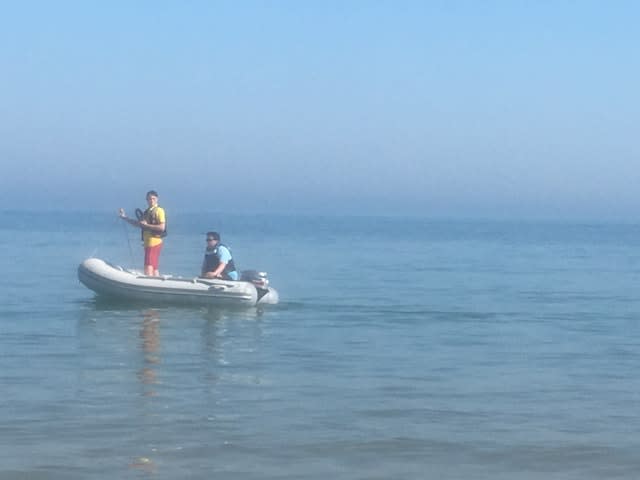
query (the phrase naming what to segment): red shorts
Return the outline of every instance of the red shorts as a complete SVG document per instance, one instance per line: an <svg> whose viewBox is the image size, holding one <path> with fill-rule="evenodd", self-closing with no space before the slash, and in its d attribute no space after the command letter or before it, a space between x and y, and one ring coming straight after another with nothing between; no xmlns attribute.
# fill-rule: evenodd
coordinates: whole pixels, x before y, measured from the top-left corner
<svg viewBox="0 0 640 480"><path fill-rule="evenodd" d="M159 260L160 253L162 248L163 243L157 245L152 247L144 247L145 256L144 263L145 266L149 265L153 267L155 271L158 270Z"/></svg>

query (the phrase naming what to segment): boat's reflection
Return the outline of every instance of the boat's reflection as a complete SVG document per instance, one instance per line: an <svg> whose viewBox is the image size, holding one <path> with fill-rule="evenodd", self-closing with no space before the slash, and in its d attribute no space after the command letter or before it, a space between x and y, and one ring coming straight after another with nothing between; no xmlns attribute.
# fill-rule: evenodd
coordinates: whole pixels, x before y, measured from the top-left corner
<svg viewBox="0 0 640 480"><path fill-rule="evenodd" d="M143 395L148 396L156 396L156 391L154 387L157 383L157 376L156 367L160 362L160 313L156 310L150 309L142 312L143 319L141 328L139 334L141 351L143 355L143 362L141 367L137 374L138 378L144 387Z"/></svg>
<svg viewBox="0 0 640 480"><path fill-rule="evenodd" d="M219 384L236 384L240 378L251 379L251 383L259 382L260 372L253 371L251 359L260 352L264 338L264 327L261 313L256 311L246 312L212 309L187 312L168 310L145 309L139 312L139 337L140 367L137 374L144 396L157 396L159 391L165 395L182 384L191 387L198 385L199 394L210 396L204 403L215 402Z"/></svg>
<svg viewBox="0 0 640 480"><path fill-rule="evenodd" d="M235 392L246 383L260 383L263 372L253 360L263 351L265 316L257 310L241 311L215 309L162 307L148 308L96 299L82 308L77 326L79 361L78 400L88 409L103 412L106 418L121 416L127 419L127 426L136 432L141 447L122 454L129 459L129 468L158 473L159 466L156 461L159 452L176 450L175 440L157 437L158 425L189 417L198 422L203 418L215 418L220 414L219 407L229 400L229 392Z"/></svg>
<svg viewBox="0 0 640 480"><path fill-rule="evenodd" d="M254 350L259 349L263 334L264 312L260 309L181 308L169 307L149 308L95 297L85 310L85 321L81 322L82 336L88 344L94 343L90 336L100 337L106 334L113 343L112 355L137 358L135 373L140 385L144 387L142 396L157 396L159 385L168 385L169 380L179 382L180 376L174 374L176 364L184 353L179 348L186 348L189 352L189 361L197 362L191 374L198 375L208 383L217 381L223 376L222 371L231 365L230 356L241 362L241 357L234 357L234 350L246 348L248 342ZM136 350L124 351L118 350L131 344L137 334ZM102 337L101 345L109 345ZM206 378L201 377L206 371Z"/></svg>

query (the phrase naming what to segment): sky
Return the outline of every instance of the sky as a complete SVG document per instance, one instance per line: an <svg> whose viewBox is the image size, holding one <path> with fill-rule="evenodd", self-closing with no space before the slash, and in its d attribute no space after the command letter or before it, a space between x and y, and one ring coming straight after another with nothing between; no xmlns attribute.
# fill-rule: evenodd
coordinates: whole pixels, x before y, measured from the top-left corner
<svg viewBox="0 0 640 480"><path fill-rule="evenodd" d="M638 133L640 105L640 1L434 1L286 1L16 1L0 1L0 201L3 209L102 210L143 207L146 190L155 189L167 211L271 212L288 214L407 215L477 218L610 218L634 220L640 211L640 141Z"/></svg>

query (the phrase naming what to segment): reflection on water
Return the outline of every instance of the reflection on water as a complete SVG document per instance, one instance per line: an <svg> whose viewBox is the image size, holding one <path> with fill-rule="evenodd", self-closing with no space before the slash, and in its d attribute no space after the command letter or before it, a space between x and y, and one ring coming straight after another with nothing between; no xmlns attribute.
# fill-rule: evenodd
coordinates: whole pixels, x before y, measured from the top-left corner
<svg viewBox="0 0 640 480"><path fill-rule="evenodd" d="M142 308L100 301L87 304L77 325L78 369L77 410L86 412L91 432L99 431L104 445L113 450L110 455L121 458L123 469L149 475L172 475L166 469L166 458L179 456L216 438L221 441L236 434L236 421L245 404L254 400L253 394L247 398L248 389L261 388L266 362L270 350L264 351L264 318L255 310L243 311L162 307L158 308Z"/></svg>
<svg viewBox="0 0 640 480"><path fill-rule="evenodd" d="M153 386L158 383L158 378L155 366L160 363L160 337L159 333L160 325L160 316L158 310L150 309L142 312L143 317L142 326L139 335L141 340L140 344L143 355L143 363L142 367L138 372L138 378L146 388L143 395L148 396L155 396L156 392Z"/></svg>

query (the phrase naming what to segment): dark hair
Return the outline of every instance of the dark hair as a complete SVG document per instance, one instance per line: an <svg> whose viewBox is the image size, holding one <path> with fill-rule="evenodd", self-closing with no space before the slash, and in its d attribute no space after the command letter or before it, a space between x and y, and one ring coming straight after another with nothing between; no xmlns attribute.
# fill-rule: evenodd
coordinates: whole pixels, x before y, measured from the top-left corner
<svg viewBox="0 0 640 480"><path fill-rule="evenodd" d="M210 238L214 238L216 241L220 241L220 236L218 232L213 232L207 232L206 236Z"/></svg>
<svg viewBox="0 0 640 480"><path fill-rule="evenodd" d="M153 196L158 197L158 193L154 190L151 190L147 192L146 197Z"/></svg>

